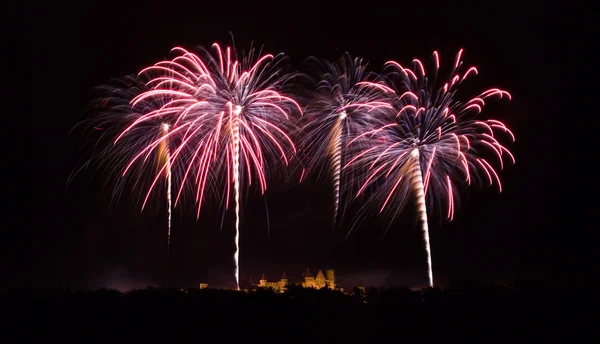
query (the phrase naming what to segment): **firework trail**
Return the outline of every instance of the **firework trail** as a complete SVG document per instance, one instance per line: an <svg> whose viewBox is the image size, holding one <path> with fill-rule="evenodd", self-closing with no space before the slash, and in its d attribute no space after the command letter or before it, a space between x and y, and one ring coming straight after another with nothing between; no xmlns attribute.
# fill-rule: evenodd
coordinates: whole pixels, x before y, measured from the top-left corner
<svg viewBox="0 0 600 344"><path fill-rule="evenodd" d="M304 122L302 126L301 150L306 156L308 170L314 170L326 159L331 171L334 189L334 211L333 218L334 228L337 219L340 200L341 186L340 188L342 164L346 159L346 153L345 146L349 143L349 138L357 135L368 129L371 117L377 116L382 107L389 107L388 103L384 102L382 87L379 83L375 83L376 78L374 74L367 72L367 64L360 58L352 58L347 52L336 62L322 61L315 58L308 59L312 66L316 66L316 88L305 110Z"/></svg>
<svg viewBox="0 0 600 344"><path fill-rule="evenodd" d="M167 191L166 198L167 196L168 227L167 240L167 248L170 253L171 229L172 203L171 191L172 179L171 175L170 156L170 152L167 140L160 142L159 149L159 154L161 157L160 161L166 166L165 173L166 173ZM162 125L163 135L167 135L169 131L170 126L164 122Z"/></svg>
<svg viewBox="0 0 600 344"><path fill-rule="evenodd" d="M345 167L360 166L367 171L357 196L365 192L366 188L371 186L375 191L369 196L377 201L380 213L387 209L395 217L406 204L409 193L414 193L427 253L429 285L433 287L433 276L427 217L428 205L439 203L447 205L445 216L452 221L458 201L457 184L487 181L490 185L496 183L501 193L502 189L498 173L482 155L491 152L502 170L504 157L508 156L514 164L514 157L495 137L499 133L515 140L512 132L501 122L493 119L481 120L477 118L485 104L485 99L494 96L511 98L508 92L495 88L486 91L466 102L460 102L455 99L458 86L468 77L478 74L477 69L473 66L460 75L462 49L460 50L451 71L449 80L439 87L436 83L439 67L439 56L437 52L433 53L435 68L431 82L427 76L423 65L418 59L413 61L414 68L405 68L393 61L386 63L394 70L388 74L386 85L395 90L390 99L395 111L389 113L389 121L356 137L351 143L356 143L356 154ZM390 210L388 205L393 202L396 206Z"/></svg>
<svg viewBox="0 0 600 344"><path fill-rule="evenodd" d="M142 70L139 75L148 79L145 84L148 88L130 101L133 108L148 102L162 105L146 110L129 123L116 139L116 143L158 118L170 124L170 130L158 139L134 146L138 149L126 156L130 159L122 174L126 175L133 165L142 161L163 142L172 142L173 146L163 167L155 177L145 197L143 208L165 168L177 173L178 188L174 206L178 204L185 185L192 184L198 217L203 203L210 193L222 199L227 210L232 192L235 205L235 251L234 256L236 284L239 290L239 242L240 196L243 183L251 184L255 179L263 194L266 188L268 168L276 162L288 163L296 148L288 134L292 122L288 116L302 110L296 101L280 93L289 77L281 74L279 63L283 55L262 55L253 48L240 62L230 47L223 49L215 42L212 53L204 49L202 57L180 48L172 49L178 55L171 60L163 61Z"/></svg>
<svg viewBox="0 0 600 344"><path fill-rule="evenodd" d="M164 103L157 99L149 99L132 107L130 101L136 96L148 90L144 82L136 76L127 76L114 82L110 85L105 85L98 88L102 95L94 103L94 113L100 112L90 122L90 128L101 135L97 141L93 141L92 156L77 172L90 165L98 165L96 170L106 170L108 176L103 176L106 183L104 187L113 186L113 201L120 198L127 185L131 184L135 187L142 184L151 183L154 175L148 172L153 170L153 163L156 174L165 176L166 186L167 214L167 247L170 248L170 243L172 208L171 190L172 178L170 141L167 137L170 127L166 118L162 117L156 117L139 124L136 129L115 143L115 137L119 136L124 128L139 120L149 111L162 107ZM135 168L129 168L129 160L150 145L154 145L156 149L147 151L142 162ZM129 173L124 175L120 172L129 169Z"/></svg>

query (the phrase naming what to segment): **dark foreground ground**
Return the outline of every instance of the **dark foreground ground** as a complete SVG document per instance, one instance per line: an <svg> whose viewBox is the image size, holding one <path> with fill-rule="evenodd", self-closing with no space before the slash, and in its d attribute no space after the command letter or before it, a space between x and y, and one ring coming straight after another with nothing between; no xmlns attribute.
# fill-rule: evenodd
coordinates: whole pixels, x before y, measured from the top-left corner
<svg viewBox="0 0 600 344"><path fill-rule="evenodd" d="M5 313L14 315L15 327L8 327L9 331L25 324L24 336L42 336L44 340L53 340L85 342L94 338L107 336L119 342L132 340L226 342L244 340L253 343L259 341L354 343L360 340L369 343L376 341L397 342L416 340L421 342L472 339L485 342L533 340L537 341L574 340L596 341L596 322L598 318L597 299L592 289L512 289L500 287L412 290L401 289L368 289L365 294L356 290L354 294L348 295L335 291L294 288L282 294L263 289L247 293L227 290L200 289L155 289L151 288L123 293L113 290L100 290L92 292L77 292L65 290L36 290L3 292L3 301Z"/></svg>

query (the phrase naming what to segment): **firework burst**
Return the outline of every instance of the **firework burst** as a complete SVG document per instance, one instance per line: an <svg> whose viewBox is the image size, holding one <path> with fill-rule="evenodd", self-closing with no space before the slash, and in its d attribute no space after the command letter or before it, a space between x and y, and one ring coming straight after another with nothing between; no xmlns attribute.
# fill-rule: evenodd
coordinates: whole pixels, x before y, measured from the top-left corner
<svg viewBox="0 0 600 344"><path fill-rule="evenodd" d="M82 170L93 165L93 170L106 172L102 179L105 181L104 187L113 189L112 200L115 204L130 185L134 189L154 183L152 189L156 191L164 188L167 205L167 249L170 253L171 239L172 207L172 178L171 157L172 141L167 137L170 129L167 119L157 117L142 123L124 137L115 142L115 137L120 136L123 129L142 118L147 112L165 106L161 99L149 99L134 107L130 105L131 100L140 94L149 90L144 81L137 76L128 76L96 89L102 94L92 102L93 111L95 115L91 120L82 122L90 124L88 130L100 135L91 135L95 140L87 140L93 143L91 151L91 158L69 177L69 181ZM149 146L153 145L153 149L147 151L140 163L135 166L130 166L130 159ZM148 199L148 193L131 193L134 202L143 202L142 210L146 207ZM155 180L156 175L164 176L163 180ZM120 173L127 170L126 174Z"/></svg>
<svg viewBox="0 0 600 344"><path fill-rule="evenodd" d="M316 66L316 72L317 78L315 91L312 95L312 99L305 109L304 123L302 125L301 150L307 163L308 171L315 171L325 161L329 166L334 188L334 208L333 221L335 226L339 208L341 188L342 164L347 161L345 148L351 138L370 128L369 122L378 115L382 107L389 107L388 103L384 102L382 89L387 90L375 81L377 76L367 71L367 64L360 58L352 58L349 54L345 54L336 62L322 61L315 58L309 60L312 66Z"/></svg>
<svg viewBox="0 0 600 344"><path fill-rule="evenodd" d="M374 190L368 197L373 199L366 204L377 204L379 213L389 210L395 217L410 199L411 192L416 203L427 252L429 285L433 287L433 278L427 215L428 204L445 204L445 215L451 221L454 216L457 201L458 185L485 182L496 185L502 191L500 179L492 163L497 164L502 170L506 156L514 164L514 156L499 142L500 134L514 142L514 136L502 122L491 119L478 119L488 97L511 97L507 92L496 88L490 89L465 102L456 101L456 93L464 80L478 74L476 67L469 68L462 74L457 74L461 67L462 49L456 57L449 80L440 86L436 83L439 67L439 56L437 52L433 53L435 67L432 80L427 77L422 63L415 59L412 68L405 68L393 61L386 63L392 70L386 83L395 92L387 92L390 96L389 103L395 108L389 115L389 121L358 136L350 142L356 144L356 154L345 167L360 166L366 172L357 196L365 193L366 189L372 186ZM489 161L482 156L492 154L493 160Z"/></svg>
<svg viewBox="0 0 600 344"><path fill-rule="evenodd" d="M98 140L90 140L93 144L90 159L69 178L71 179L80 171L90 165L95 166L94 170L107 172L103 177L106 187L112 186L113 193L112 200L117 202L130 184L134 188L153 182L155 174L162 174L164 178L168 207L167 211L168 219L167 242L170 247L171 221L171 188L172 180L170 164L171 142L166 136L171 128L165 118L155 118L141 123L126 136L115 142L115 137L119 136L124 128L143 117L146 113L164 105L160 99L150 99L133 107L130 103L131 99L148 90L144 82L136 76L128 76L117 80L110 84L97 88L102 95L93 102L95 117L90 121L86 121L93 133L100 134L90 136ZM159 142L152 150L148 150L140 163L133 168L129 167L130 159L149 146ZM145 194L134 193L134 201L143 201L146 207ZM154 185L154 190L160 189L159 185ZM128 174L122 175L123 170L128 170Z"/></svg>
<svg viewBox="0 0 600 344"><path fill-rule="evenodd" d="M230 46L224 49L215 43L212 51L204 49L201 57L178 47L172 50L177 56L170 60L162 61L142 70L138 76L144 80L143 88L130 98L129 109L121 123L126 122L115 139L111 157L120 163L115 165L122 177L134 172L148 175L149 169L144 166L150 155L159 154L160 167L144 193L143 209L160 179L167 179L169 204L171 200L170 188L172 176L177 186L174 191L174 207L180 200L185 186L193 191L193 199L197 206L197 216L209 196L215 196L223 202L226 210L233 200L235 211L235 279L239 289L239 243L240 195L243 188L255 183L264 194L270 169L280 162L286 164L297 149L287 133L292 123L290 115L302 112L300 106L291 98L280 93L288 77L282 74L279 64L284 55L261 55L260 51L253 49L240 61Z"/></svg>

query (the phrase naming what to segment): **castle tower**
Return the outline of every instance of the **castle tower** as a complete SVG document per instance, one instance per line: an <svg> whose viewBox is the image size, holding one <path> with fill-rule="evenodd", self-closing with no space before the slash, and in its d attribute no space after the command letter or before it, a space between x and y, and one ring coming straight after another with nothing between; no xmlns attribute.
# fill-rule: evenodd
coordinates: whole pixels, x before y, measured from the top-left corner
<svg viewBox="0 0 600 344"><path fill-rule="evenodd" d="M280 280L283 285L286 286L288 285L288 279L285 272L284 272L281 278L281 280Z"/></svg>
<svg viewBox="0 0 600 344"><path fill-rule="evenodd" d="M259 286L261 287L265 287L267 286L267 282L264 271L261 278L259 281Z"/></svg>
<svg viewBox="0 0 600 344"><path fill-rule="evenodd" d="M326 286L326 282L325 277L322 271L320 270L319 270L315 279L315 288L318 289L324 288Z"/></svg>
<svg viewBox="0 0 600 344"><path fill-rule="evenodd" d="M328 288L333 289L335 289L335 277L334 270L332 269L327 269L326 272L326 278L328 286Z"/></svg>
<svg viewBox="0 0 600 344"><path fill-rule="evenodd" d="M307 288L314 288L315 286L315 279L314 277L308 268L307 268L304 274L304 278L305 280L303 284L304 287Z"/></svg>
<svg viewBox="0 0 600 344"><path fill-rule="evenodd" d="M279 286L282 290L286 287L288 286L288 279L285 272L284 272L279 282Z"/></svg>

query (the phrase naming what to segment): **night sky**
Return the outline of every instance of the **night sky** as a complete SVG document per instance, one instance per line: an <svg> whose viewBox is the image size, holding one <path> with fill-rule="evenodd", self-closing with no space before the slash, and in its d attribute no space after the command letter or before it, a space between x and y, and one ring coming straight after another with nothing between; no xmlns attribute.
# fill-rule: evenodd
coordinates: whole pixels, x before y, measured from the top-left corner
<svg viewBox="0 0 600 344"><path fill-rule="evenodd" d="M28 128L27 172L19 176L34 194L16 225L27 240L26 249L11 248L25 258L16 259L9 285L20 286L90 288L107 287L124 288L166 284L193 288L203 281L215 286L234 286L233 263L234 212L228 211L220 231L221 210L207 205L196 222L194 208L185 205L174 210L171 255L166 255L166 206L158 202L140 215L140 205L125 197L120 204L110 204L110 190L102 187L102 181L82 173L67 187L67 179L83 155L78 151L86 137L68 131L83 118L91 89L166 58L173 45L193 50L217 42L229 44L231 31L239 50L249 47L252 41L266 52L286 52L291 68L302 68L302 61L310 55L335 60L344 52L366 59L374 72L390 59L406 63L417 57L429 64L432 51L439 50L442 65L452 62L459 49L464 47L463 62L478 67L479 73L465 90L467 96L494 86L510 91L513 101L492 101L484 115L505 122L518 138L510 148L518 162L502 170L503 192L499 195L496 189L469 189L453 224L430 217L434 277L439 285L469 281L516 284L525 281L541 281L556 285L576 283L583 276L585 249L591 243L582 243L568 234L575 225L564 175L568 160L556 161L569 150L556 139L563 97L557 96L564 85L562 71L571 28L559 25L560 9L548 6L529 9L506 6L451 7L416 6L383 7L315 6L302 3L295 9L228 6L215 10L210 7L142 4L136 7L102 2L78 7L56 5L26 8L24 14L26 89L35 94L26 105ZM414 214L406 213L381 240L385 219L373 219L344 241L352 209L340 229L331 230L332 197L329 183L312 179L301 185L273 179L263 201L256 189L249 191L242 207L241 252L241 274L257 280L264 271L269 279L278 279L285 270L290 278L299 278L308 266L312 271L333 266L345 287L353 287L360 277L366 285L415 285L427 283L425 252ZM268 210L268 232L265 199Z"/></svg>

